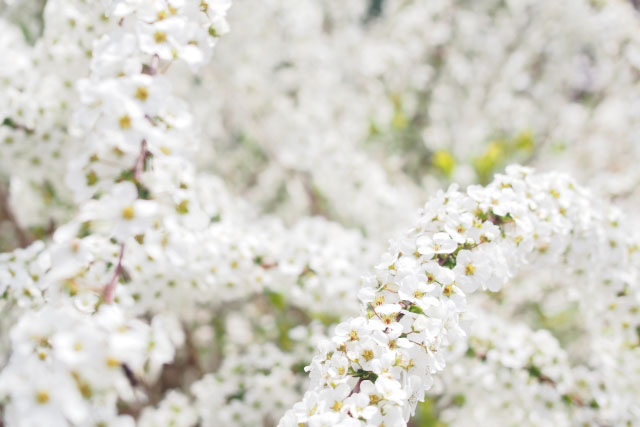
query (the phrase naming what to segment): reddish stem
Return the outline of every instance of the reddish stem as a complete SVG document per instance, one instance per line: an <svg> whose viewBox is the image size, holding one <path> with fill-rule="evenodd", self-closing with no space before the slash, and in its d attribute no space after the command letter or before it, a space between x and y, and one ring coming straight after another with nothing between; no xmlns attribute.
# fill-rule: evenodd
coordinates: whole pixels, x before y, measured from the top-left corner
<svg viewBox="0 0 640 427"><path fill-rule="evenodd" d="M121 245L120 253L118 258L118 262L114 271L113 275L110 280L104 288L103 293L103 300L108 304L112 303L115 292L115 288L119 278L122 272L122 261L124 253L125 245L123 242Z"/></svg>
<svg viewBox="0 0 640 427"><path fill-rule="evenodd" d="M143 170L144 170L144 166L148 152L146 139L142 139L140 152L136 160L133 171L134 180L139 181Z"/></svg>
<svg viewBox="0 0 640 427"><path fill-rule="evenodd" d="M158 70L159 62L159 56L156 54L154 54L149 65L145 64L144 63L142 73L145 74L153 76L153 75L157 74Z"/></svg>
<svg viewBox="0 0 640 427"><path fill-rule="evenodd" d="M363 380L362 378L359 378L358 382L356 384L353 389L348 396L349 397L354 394L360 392L360 386Z"/></svg>

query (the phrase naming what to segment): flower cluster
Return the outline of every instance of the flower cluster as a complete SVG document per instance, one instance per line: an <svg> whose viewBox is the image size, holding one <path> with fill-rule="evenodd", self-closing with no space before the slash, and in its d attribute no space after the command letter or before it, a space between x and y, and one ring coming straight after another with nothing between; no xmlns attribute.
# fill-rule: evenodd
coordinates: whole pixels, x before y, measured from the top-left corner
<svg viewBox="0 0 640 427"><path fill-rule="evenodd" d="M440 382L429 392L438 399L437 404L442 410L442 420L452 425L472 425L487 417L497 417L507 424L518 424L533 425L551 422L555 425L589 424L605 422L600 416L598 400L593 397L607 395L593 387L597 373L583 366L573 367L568 355L548 330L532 330L522 323L516 324L505 322L502 318L482 311L474 320L467 341L448 361L452 366L444 372Z"/></svg>
<svg viewBox="0 0 640 427"><path fill-rule="evenodd" d="M506 175L500 175L487 187L470 186L464 194L454 187L440 193L426 204L416 227L394 241L358 294L365 308L363 315L339 324L331 341L322 347L310 366L311 387L304 397L279 423L283 427L301 425L404 426L420 400L433 384L433 375L444 369L448 347L465 334L462 326L467 319L467 295L479 288L498 292L524 263L551 265L560 264L567 253L574 252L595 263L601 262L610 267L610 256L602 256L606 246L580 243L598 243L606 221L599 213L590 197L572 181L561 174L533 175L528 168L509 167ZM615 339L598 357L622 357L633 337L625 334L612 333L611 329L634 329L640 322L638 310L631 310L623 322L620 317L601 319L599 340ZM637 308L638 292L627 289L624 275L629 272L621 270L617 282L606 276L599 279L611 281L610 295L622 302L628 300ZM637 410L635 403L615 413L624 420L629 420ZM619 268L628 266L623 257Z"/></svg>
<svg viewBox="0 0 640 427"><path fill-rule="evenodd" d="M191 122L183 102L169 96L170 84L162 77L160 67L168 67L171 61L183 61L194 67L204 61L218 36L225 31L224 14L229 5L225 0L212 4L188 2L156 4L152 7L136 1L107 1L102 27L90 29L103 32L90 49L89 79L78 83L80 107L75 113L72 135L80 141L66 180L76 201L83 204L70 222L57 229L51 245L45 249L41 242L7 255L2 267L3 299L28 309L12 328L10 357L0 379L1 394L7 401L5 416L9 425L72 425L132 423L131 417L117 411L118 400L132 402L140 399L137 390L142 381L154 381L163 365L173 360L175 347L182 344L184 336L175 316L156 314L148 323L112 304L116 299L117 282L128 276L124 259L126 247L144 241L144 232L160 220L162 210L173 209L188 216L190 206L197 212L197 206L190 205L187 184L176 179L176 172L185 168L184 142L189 136L183 132ZM30 122L7 121L12 132L33 133ZM91 25L69 19L70 27ZM82 44L72 41L71 45L81 49ZM172 188L185 190L174 194ZM54 18L49 28L56 28Z"/></svg>
<svg viewBox="0 0 640 427"><path fill-rule="evenodd" d="M449 425L480 425L491 419L502 425L635 425L640 418L637 377L640 370L640 244L634 221L638 153L635 147L639 26L628 2L528 0L506 1L303 0L295 2L238 0L229 19L236 30L226 37L229 0L0 0L0 48L11 61L0 68L0 403L0 426L241 427L407 426L412 415L421 423L427 410ZM600 192L625 199L630 215L612 208L562 173L536 173L529 167L512 166L484 186L509 160L568 170ZM604 137L618 141L617 147L602 149ZM463 185L440 190L450 180ZM419 212L419 200L431 199Z"/></svg>
<svg viewBox="0 0 640 427"><path fill-rule="evenodd" d="M133 372L141 372L149 368L155 370L173 358L174 344L161 326L151 327L142 321L125 315L115 307L104 306L90 318L74 307L49 305L41 310L24 315L11 331L12 354L0 377L0 393L11 398L4 415L8 425L86 425L90 423L102 423L125 426L127 422L116 410L117 398L134 399L136 390L131 387ZM161 318L156 318L153 323L159 323Z"/></svg>

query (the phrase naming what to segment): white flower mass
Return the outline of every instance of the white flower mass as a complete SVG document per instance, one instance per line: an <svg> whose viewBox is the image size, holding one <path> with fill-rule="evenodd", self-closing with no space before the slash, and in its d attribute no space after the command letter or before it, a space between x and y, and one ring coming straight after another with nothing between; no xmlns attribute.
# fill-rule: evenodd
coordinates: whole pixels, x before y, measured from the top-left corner
<svg viewBox="0 0 640 427"><path fill-rule="evenodd" d="M0 0L0 427L303 427L640 426L640 73L640 3L623 0Z"/></svg>

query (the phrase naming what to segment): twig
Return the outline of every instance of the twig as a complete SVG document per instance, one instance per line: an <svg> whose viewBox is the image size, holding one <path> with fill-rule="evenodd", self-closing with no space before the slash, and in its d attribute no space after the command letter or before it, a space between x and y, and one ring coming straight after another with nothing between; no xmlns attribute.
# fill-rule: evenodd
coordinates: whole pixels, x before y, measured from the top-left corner
<svg viewBox="0 0 640 427"><path fill-rule="evenodd" d="M125 248L125 244L122 242L118 261L112 277L109 282L105 286L103 292L103 300L108 304L112 303L116 285L119 278L122 272L122 261L124 253Z"/></svg>
<svg viewBox="0 0 640 427"><path fill-rule="evenodd" d="M350 393L348 397L356 393L359 393L360 391L360 386L363 380L362 378L359 378L358 381L351 392Z"/></svg>
<svg viewBox="0 0 640 427"><path fill-rule="evenodd" d="M4 187L0 186L0 212L12 225L15 231L18 241L20 247L26 247L33 242L33 239L28 232L23 229L16 217L10 205L9 200L9 195Z"/></svg>
<svg viewBox="0 0 640 427"><path fill-rule="evenodd" d="M142 139L140 152L136 160L133 170L133 176L136 181L140 181L140 177L144 169L144 165L148 154L147 145L146 139Z"/></svg>
<svg viewBox="0 0 640 427"><path fill-rule="evenodd" d="M148 65L144 63L142 73L145 74L153 76L153 75L157 74L158 70L159 62L159 56L155 53L151 59L151 64Z"/></svg>
<svg viewBox="0 0 640 427"><path fill-rule="evenodd" d="M32 134L34 133L34 129L32 129L20 123L14 121L14 120L10 118L6 118L2 121L1 125L7 126L13 129L20 130L21 130L28 134Z"/></svg>
<svg viewBox="0 0 640 427"><path fill-rule="evenodd" d="M321 201L318 196L314 188L311 175L307 173L301 173L303 184L304 189L308 197L310 204L310 210L312 216L326 216Z"/></svg>

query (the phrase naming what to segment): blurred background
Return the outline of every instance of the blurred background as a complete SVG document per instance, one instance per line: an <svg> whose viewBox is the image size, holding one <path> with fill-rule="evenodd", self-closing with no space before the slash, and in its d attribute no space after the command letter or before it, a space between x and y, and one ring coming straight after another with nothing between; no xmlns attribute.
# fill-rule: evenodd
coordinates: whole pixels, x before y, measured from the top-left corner
<svg viewBox="0 0 640 427"><path fill-rule="evenodd" d="M413 212L431 193L450 184L486 183L508 163L517 162L545 170L569 171L588 187L632 208L637 195L640 121L638 115L640 104L640 19L631 0L481 0L349 0L298 0L286 3L272 0L236 0L230 14L231 31L217 47L214 61L199 78L178 80L200 120L202 142L198 166L221 176L230 188L264 210L290 222L303 215L318 214L385 240L397 225L406 224ZM38 206L26 206L20 215L36 235L52 228L42 218L62 221L66 203L53 176L13 178L20 192L38 192L48 212L35 216ZM27 44L33 44L42 32L44 0L3 0L1 14L18 27ZM4 162L38 162L12 150L5 144ZM184 70L169 70L179 76Z"/></svg>

